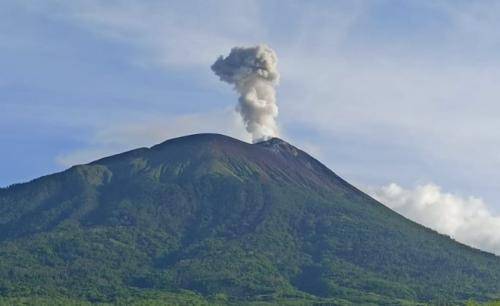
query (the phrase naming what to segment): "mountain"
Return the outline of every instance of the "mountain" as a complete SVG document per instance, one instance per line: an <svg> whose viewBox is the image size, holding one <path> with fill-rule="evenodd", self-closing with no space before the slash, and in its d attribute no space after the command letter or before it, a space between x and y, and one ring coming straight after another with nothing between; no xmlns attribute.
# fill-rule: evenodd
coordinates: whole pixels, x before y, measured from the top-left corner
<svg viewBox="0 0 500 306"><path fill-rule="evenodd" d="M500 258L462 244L406 219L358 190L306 153L278 138L255 144L250 144L217 134L199 134L170 140L152 147L133 150L0 190L0 303L75 304L102 302L149 305L173 304L276 303L286 304L321 303L344 305L368 303L390 305L435 302L459 303L471 299L482 301L500 298Z"/></svg>

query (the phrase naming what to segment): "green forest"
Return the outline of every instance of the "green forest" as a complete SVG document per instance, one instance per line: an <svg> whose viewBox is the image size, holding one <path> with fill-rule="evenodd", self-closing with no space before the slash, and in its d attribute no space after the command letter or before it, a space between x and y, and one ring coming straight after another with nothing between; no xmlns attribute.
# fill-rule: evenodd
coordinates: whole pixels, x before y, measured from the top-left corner
<svg viewBox="0 0 500 306"><path fill-rule="evenodd" d="M66 171L0 190L0 305L88 305L92 304L145 305L213 305L230 304L253 305L360 305L447 305L484 303L500 299L500 257L466 246L406 219L359 191L309 155L278 139L252 145L221 135L203 134L171 140L151 148L142 148L71 168Z"/></svg>

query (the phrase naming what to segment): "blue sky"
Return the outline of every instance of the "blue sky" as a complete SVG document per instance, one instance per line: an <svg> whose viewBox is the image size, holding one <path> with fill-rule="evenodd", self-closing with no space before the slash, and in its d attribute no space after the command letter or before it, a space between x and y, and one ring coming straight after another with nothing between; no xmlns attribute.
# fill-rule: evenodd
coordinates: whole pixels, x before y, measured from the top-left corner
<svg viewBox="0 0 500 306"><path fill-rule="evenodd" d="M228 53L231 47L267 43L278 53L281 82L278 88L279 122L282 137L311 153L339 174L360 187L378 194L393 183L407 191L406 197L421 197L419 186L439 186L439 196L450 195L452 210L473 198L478 199L493 224L491 231L500 229L500 173L500 139L499 100L500 60L499 3L494 1L140 1L49 1L1 1L0 6L0 180L0 187L24 181L104 156L140 146L150 146L172 137L201 132L219 132L245 140L250 140L234 110L237 95L211 72L210 66L219 55ZM489 235L489 241L497 241L500 251L500 237ZM463 213L459 218L464 222L472 217ZM420 205L419 200L408 201L408 205Z"/></svg>

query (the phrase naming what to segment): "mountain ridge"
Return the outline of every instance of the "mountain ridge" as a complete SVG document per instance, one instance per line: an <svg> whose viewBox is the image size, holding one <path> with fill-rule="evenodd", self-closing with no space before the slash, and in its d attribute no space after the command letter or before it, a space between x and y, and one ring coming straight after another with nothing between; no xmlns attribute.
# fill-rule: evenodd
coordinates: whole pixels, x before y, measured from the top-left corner
<svg viewBox="0 0 500 306"><path fill-rule="evenodd" d="M218 134L196 134L171 139L149 148L139 148L72 167L64 171L0 190L0 296L16 298L26 296L59 296L94 302L110 302L146 294L161 295L187 290L203 300L224 296L230 301L282 301L287 298L334 303L379 303L426 302L439 300L464 301L470 298L485 300L500 298L500 257L469 247L403 217L362 192L305 152L278 138L251 144Z"/></svg>

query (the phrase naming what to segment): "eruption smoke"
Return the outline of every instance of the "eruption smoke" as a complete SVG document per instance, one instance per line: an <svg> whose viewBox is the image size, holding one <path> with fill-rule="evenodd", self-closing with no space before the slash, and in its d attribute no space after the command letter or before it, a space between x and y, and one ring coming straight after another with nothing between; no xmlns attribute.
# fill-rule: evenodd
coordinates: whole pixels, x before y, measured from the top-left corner
<svg viewBox="0 0 500 306"><path fill-rule="evenodd" d="M241 115L247 130L251 135L254 143L278 136L278 128L276 122L276 118L278 114L278 108L276 104L276 96L275 87L279 81L279 73L277 70L277 57L275 52L266 45L262 44L254 47L235 47L231 49L230 54L226 57L220 56L211 67L214 72L221 80L230 84L234 84L235 89L240 95L238 105L236 109Z"/></svg>

